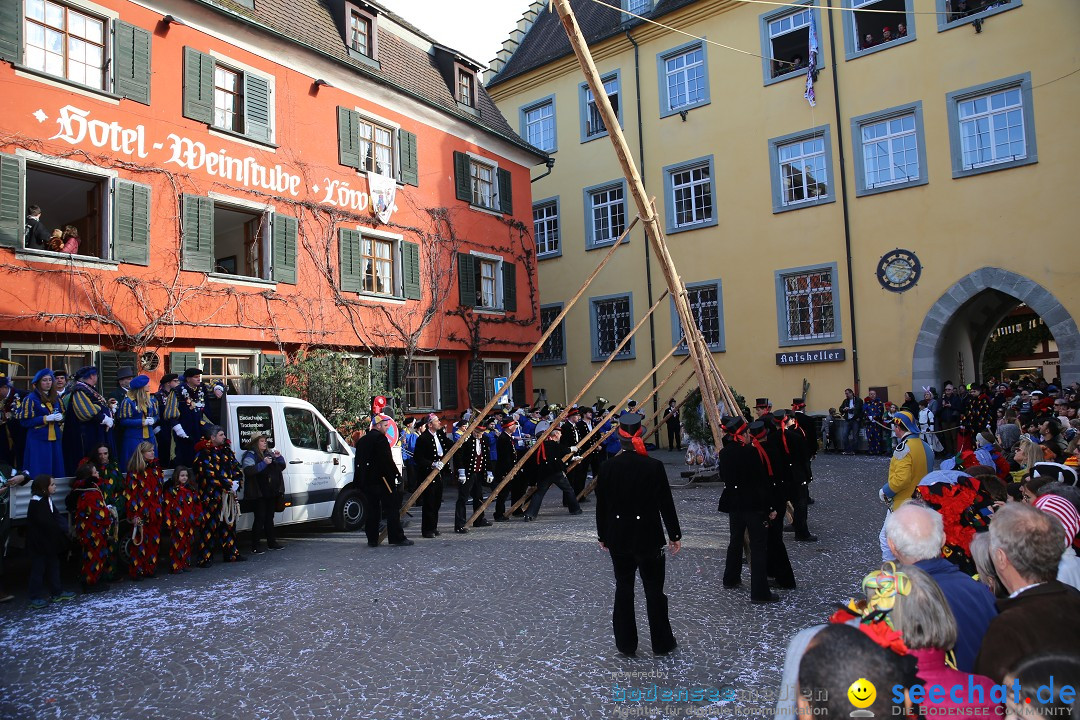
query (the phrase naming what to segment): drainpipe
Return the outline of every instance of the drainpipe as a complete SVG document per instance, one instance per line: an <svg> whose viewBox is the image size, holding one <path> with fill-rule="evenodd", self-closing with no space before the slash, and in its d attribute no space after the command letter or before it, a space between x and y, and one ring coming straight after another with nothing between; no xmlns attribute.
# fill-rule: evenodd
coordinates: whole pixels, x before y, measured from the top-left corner
<svg viewBox="0 0 1080 720"><path fill-rule="evenodd" d="M530 183L534 183L541 179L550 175L553 170L555 163L555 158L549 156L545 160L546 170L547 171L536 177L531 179Z"/></svg>
<svg viewBox="0 0 1080 720"><path fill-rule="evenodd" d="M838 82L838 68L833 15L831 0L826 0L826 5L830 35L830 53L833 71L834 108L837 131L840 172L841 194L847 267L847 287L849 299L849 313L851 324L850 330L852 350L853 385L855 392L859 394L860 379L856 322L852 254L852 243L849 210L846 166Z"/></svg>
<svg viewBox="0 0 1080 720"><path fill-rule="evenodd" d="M643 186L647 177L647 172L645 164L640 82L639 46L627 29L625 35L634 48L634 68L636 107L638 135L639 157L638 161L640 166ZM645 258L648 308L654 304L651 270L651 261L650 244L647 237L643 243ZM654 322L655 314L651 314L648 318L651 366L655 367L657 363L655 327ZM653 407L653 415L658 414L660 398L654 392L652 401ZM655 372L651 376L652 389L656 389L658 383ZM659 427L654 432L655 440L659 445Z"/></svg>

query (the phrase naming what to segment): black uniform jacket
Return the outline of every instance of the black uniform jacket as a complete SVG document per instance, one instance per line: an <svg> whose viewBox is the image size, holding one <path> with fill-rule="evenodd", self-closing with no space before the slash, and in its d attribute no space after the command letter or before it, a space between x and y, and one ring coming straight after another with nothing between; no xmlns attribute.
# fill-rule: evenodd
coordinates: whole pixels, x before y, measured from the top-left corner
<svg viewBox="0 0 1080 720"><path fill-rule="evenodd" d="M612 553L641 555L654 553L665 544L664 527L671 541L681 540L681 530L663 463L657 459L626 450L602 464L596 491L596 515L598 538Z"/></svg>
<svg viewBox="0 0 1080 720"><path fill-rule="evenodd" d="M386 489L383 483L384 479L391 490L400 482L400 474L394 461L392 452L386 436L376 430L372 430L365 435L357 442L355 450L355 470L362 483Z"/></svg>
<svg viewBox="0 0 1080 720"><path fill-rule="evenodd" d="M434 435L426 430L417 437L413 455L414 464L417 470L425 478L433 468L433 464L441 459L442 455L437 451ZM441 429L437 433L444 453L454 445ZM446 477L452 474L452 464L448 464L441 472L442 476Z"/></svg>
<svg viewBox="0 0 1080 720"><path fill-rule="evenodd" d="M502 431L497 437L496 444L496 454L497 456L495 473L497 477L501 478L505 476L517 462L520 457L514 437Z"/></svg>
<svg viewBox="0 0 1080 720"><path fill-rule="evenodd" d="M725 439L725 443L718 456L720 475L725 484L718 506L718 511L727 513L747 511L758 511L767 512L771 510L769 498L771 481L756 449L751 445L746 445Z"/></svg>

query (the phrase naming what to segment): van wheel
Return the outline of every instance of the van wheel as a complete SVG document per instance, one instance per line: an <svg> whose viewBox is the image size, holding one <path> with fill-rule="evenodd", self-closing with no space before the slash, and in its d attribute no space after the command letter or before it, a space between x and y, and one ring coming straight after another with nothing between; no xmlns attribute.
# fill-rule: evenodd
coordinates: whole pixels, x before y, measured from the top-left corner
<svg viewBox="0 0 1080 720"><path fill-rule="evenodd" d="M332 522L338 531L352 532L360 529L364 521L364 506L362 500L361 492L355 488L346 488L339 495L332 518Z"/></svg>

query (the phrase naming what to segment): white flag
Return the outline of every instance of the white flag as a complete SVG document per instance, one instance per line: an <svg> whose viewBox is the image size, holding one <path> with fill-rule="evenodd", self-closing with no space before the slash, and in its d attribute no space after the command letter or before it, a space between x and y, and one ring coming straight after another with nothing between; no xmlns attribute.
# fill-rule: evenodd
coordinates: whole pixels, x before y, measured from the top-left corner
<svg viewBox="0 0 1080 720"><path fill-rule="evenodd" d="M383 224L388 223L395 208L395 199L397 188L397 184L394 178L371 172L367 172L370 200L370 206L373 212Z"/></svg>

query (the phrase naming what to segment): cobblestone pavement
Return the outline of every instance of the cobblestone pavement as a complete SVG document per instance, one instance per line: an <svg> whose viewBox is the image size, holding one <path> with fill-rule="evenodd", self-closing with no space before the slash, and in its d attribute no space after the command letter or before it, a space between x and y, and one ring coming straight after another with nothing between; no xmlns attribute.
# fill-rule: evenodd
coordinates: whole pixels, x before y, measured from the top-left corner
<svg viewBox="0 0 1080 720"><path fill-rule="evenodd" d="M500 524L459 537L452 533L452 502L445 503L440 539L419 539L418 521L407 530L416 546L367 548L362 534L339 534L315 525L286 532L287 549L179 576L164 575L37 612L27 609L25 595L0 608L0 718L365 718L582 718L635 717L733 717L773 703L788 638L798 629L819 622L856 591L861 576L875 565L882 512L875 496L888 468L885 458L823 456L816 461L810 522L819 543L787 542L800 587L770 606L749 604L747 568L742 589L722 590L721 579L727 538L726 517L715 512L720 485L693 485L673 491L685 536L683 551L668 563L667 588L678 649L668 657L652 656L639 584L639 657L626 659L615 652L610 621L613 581L609 557L597 547L591 503L584 516L570 517L550 492L538 522ZM613 703L613 684L625 689L735 689L742 698L731 702ZM674 484L679 482L680 458L662 451Z"/></svg>

